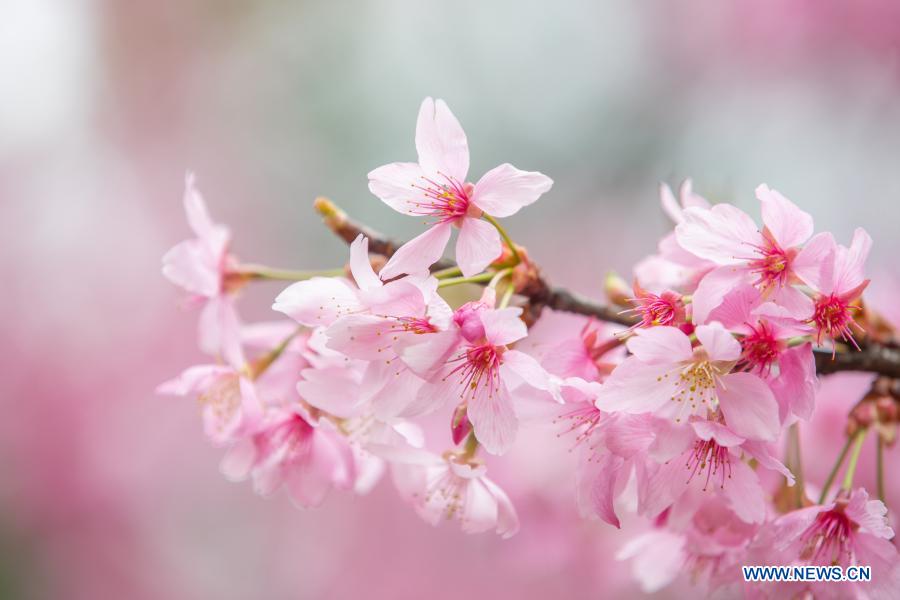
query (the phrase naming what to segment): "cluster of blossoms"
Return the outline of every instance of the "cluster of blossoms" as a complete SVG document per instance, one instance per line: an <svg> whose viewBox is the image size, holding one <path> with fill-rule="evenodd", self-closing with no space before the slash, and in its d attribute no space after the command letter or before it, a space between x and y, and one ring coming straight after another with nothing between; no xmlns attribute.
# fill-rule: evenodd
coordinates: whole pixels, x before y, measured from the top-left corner
<svg viewBox="0 0 900 600"><path fill-rule="evenodd" d="M428 230L384 257L370 254L370 245L388 246L361 233L352 240L348 268L317 273L276 270L240 262L230 251L230 231L212 221L190 177L184 204L196 238L181 243L164 256L164 274L203 305L199 328L200 348L216 359L161 385L159 392L199 397L208 440L225 449L221 470L232 480L251 479L260 495L284 488L299 507L317 506L332 489L366 493L387 472L400 493L427 522L456 519L466 533L493 530L507 538L520 527L511 499L487 474L483 453L501 456L515 444L518 429L536 420L554 424L580 455L572 489L582 515L618 526L623 509L645 518L646 526L621 550L647 591L658 589L685 573L709 590L741 588L750 596L769 597L835 592L822 583L745 584L740 564L871 565L873 582L841 587L841 594L876 595L900 586L900 566L884 504L853 484L861 443L871 430L881 443L892 443L897 403L886 390L887 405L856 416L831 478L819 488L803 480L797 456L779 460L779 443L798 444L799 427L814 416L817 389L816 352L827 358L859 349L867 340L861 295L868 283L863 270L872 240L859 228L847 247L814 229L812 217L765 184L756 189L763 225L732 205L709 203L684 183L677 197L663 185L662 206L676 225L654 254L636 265L631 287L615 275L606 280L613 324L584 316L565 325L542 326L553 313L529 292L544 283L534 264L497 221L536 201L553 183L547 176L503 164L468 182L469 153L465 134L444 101L427 98L419 111L415 140L418 162L388 164L369 173L369 190L397 212L426 218ZM295 279L273 302L283 320L244 326L234 305L238 292L257 279ZM480 283L470 300L454 308L441 295L447 287ZM426 440L422 419L444 412L444 441ZM347 233L347 219L326 201L319 208ZM441 259L455 227L458 231L454 263ZM842 486L832 491L833 476L846 464Z"/></svg>

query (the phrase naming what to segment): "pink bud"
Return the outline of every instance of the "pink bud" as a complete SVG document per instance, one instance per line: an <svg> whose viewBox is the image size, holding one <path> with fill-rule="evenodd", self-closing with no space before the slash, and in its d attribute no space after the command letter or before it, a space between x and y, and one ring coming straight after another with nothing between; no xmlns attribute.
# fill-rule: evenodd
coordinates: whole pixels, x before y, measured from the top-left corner
<svg viewBox="0 0 900 600"><path fill-rule="evenodd" d="M454 444L461 444L472 430L471 422L468 419L465 404L460 404L454 411L451 421L451 433Z"/></svg>

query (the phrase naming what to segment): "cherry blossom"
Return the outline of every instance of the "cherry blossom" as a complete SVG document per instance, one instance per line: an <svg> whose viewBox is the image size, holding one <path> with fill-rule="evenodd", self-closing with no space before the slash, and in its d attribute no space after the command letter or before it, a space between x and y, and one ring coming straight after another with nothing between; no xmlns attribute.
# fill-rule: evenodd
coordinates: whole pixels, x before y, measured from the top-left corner
<svg viewBox="0 0 900 600"><path fill-rule="evenodd" d="M508 217L534 202L552 186L552 180L538 172L522 171L507 163L490 170L476 183L468 183L469 153L466 136L456 118L443 100L428 97L421 104L417 121L415 142L419 163L391 163L369 172L369 190L389 206L400 213L432 219L430 228L397 251L382 271L382 276L390 278L405 273L414 274L426 270L440 258L449 240L453 224L460 228L456 249L456 260L463 274L469 276L479 273L500 256L502 249L500 234L491 224L480 219L484 213L494 217Z"/></svg>

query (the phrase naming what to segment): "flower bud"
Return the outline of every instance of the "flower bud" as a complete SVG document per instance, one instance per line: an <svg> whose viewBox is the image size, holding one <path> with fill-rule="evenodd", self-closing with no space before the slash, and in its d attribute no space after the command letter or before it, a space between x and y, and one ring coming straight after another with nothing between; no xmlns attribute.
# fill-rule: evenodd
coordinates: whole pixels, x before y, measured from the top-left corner
<svg viewBox="0 0 900 600"><path fill-rule="evenodd" d="M467 416L467 408L466 404L460 404L454 411L451 420L451 433L454 444L459 444L463 442L472 430L472 426Z"/></svg>
<svg viewBox="0 0 900 600"><path fill-rule="evenodd" d="M604 280L604 291L609 301L614 304L621 306L628 306L629 302L632 297L632 290L624 279L614 271L609 271Z"/></svg>

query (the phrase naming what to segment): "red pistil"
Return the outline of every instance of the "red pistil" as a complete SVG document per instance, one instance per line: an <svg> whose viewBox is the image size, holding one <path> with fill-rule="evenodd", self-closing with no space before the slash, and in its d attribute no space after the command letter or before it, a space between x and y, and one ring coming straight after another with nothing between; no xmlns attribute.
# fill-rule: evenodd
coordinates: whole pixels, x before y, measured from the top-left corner
<svg viewBox="0 0 900 600"><path fill-rule="evenodd" d="M691 481L696 474L706 471L706 478L703 489L707 490L712 475L718 475L720 482L720 489L724 489L725 481L731 478L732 474L731 460L728 448L719 445L714 439L706 440L699 439L695 442L694 447L686 462L686 466L691 472L687 484Z"/></svg>
<svg viewBox="0 0 900 600"><path fill-rule="evenodd" d="M411 203L414 207L412 212L416 214L436 218L438 223L454 221L466 215L470 205L470 196L473 189L471 185L460 182L451 176L441 173L437 174L446 181L443 183L436 181L425 176L421 176L422 184L412 184L412 187L420 191L424 195L425 200Z"/></svg>
<svg viewBox="0 0 900 600"><path fill-rule="evenodd" d="M803 546L799 558L811 563L822 564L824 560L830 565L845 564L849 561L851 553L850 549L851 535L854 529L854 525L843 511L843 507L839 505L833 509L819 513L813 523L800 535Z"/></svg>
<svg viewBox="0 0 900 600"><path fill-rule="evenodd" d="M762 233L764 242L759 245L753 245L758 258L751 260L748 265L750 269L757 277L754 284L763 290L776 286L783 287L790 282L791 268L792 261L796 254L796 249L785 250L781 248L768 231L764 229Z"/></svg>
<svg viewBox="0 0 900 600"><path fill-rule="evenodd" d="M751 332L741 340L742 354L738 364L738 368L757 372L764 377L769 376L772 366L776 363L783 348L784 344L776 338L770 326L765 321L759 321L756 326L749 325Z"/></svg>
<svg viewBox="0 0 900 600"><path fill-rule="evenodd" d="M865 331L853 320L853 312L859 309L840 296L832 294L828 296L821 296L816 299L815 309L812 320L818 328L817 343L821 345L823 333L831 339L833 348L838 337L845 341L850 343L859 351L859 346L854 338L851 327L855 327L861 332Z"/></svg>

